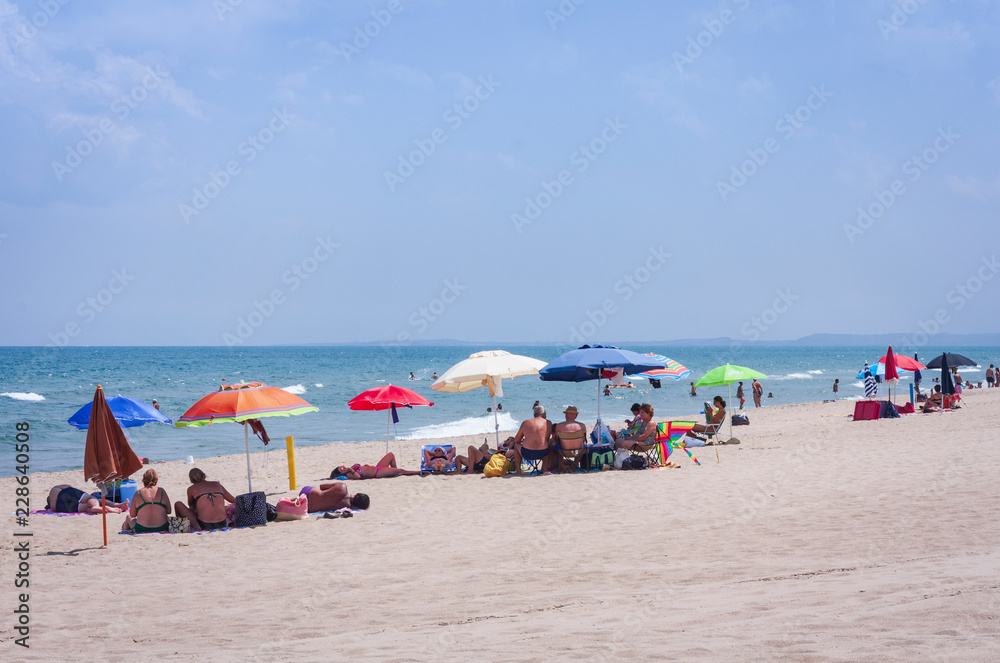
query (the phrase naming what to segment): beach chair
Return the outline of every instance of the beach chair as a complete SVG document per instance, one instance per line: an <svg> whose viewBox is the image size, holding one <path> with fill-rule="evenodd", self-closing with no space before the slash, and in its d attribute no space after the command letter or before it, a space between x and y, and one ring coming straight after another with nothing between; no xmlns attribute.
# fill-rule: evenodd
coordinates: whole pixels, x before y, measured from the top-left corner
<svg viewBox="0 0 1000 663"><path fill-rule="evenodd" d="M425 445L421 450L421 464L420 468L421 472L432 474L446 474L456 472L455 455L455 449L453 445ZM428 456L432 459L428 463ZM439 467L438 459L441 462Z"/></svg>
<svg viewBox="0 0 1000 663"><path fill-rule="evenodd" d="M712 415L714 408L710 403L704 402L706 425L707 431L702 434L711 442L717 435L719 439L709 443L718 444L721 439L719 432L725 422L725 416L716 424L711 424Z"/></svg>

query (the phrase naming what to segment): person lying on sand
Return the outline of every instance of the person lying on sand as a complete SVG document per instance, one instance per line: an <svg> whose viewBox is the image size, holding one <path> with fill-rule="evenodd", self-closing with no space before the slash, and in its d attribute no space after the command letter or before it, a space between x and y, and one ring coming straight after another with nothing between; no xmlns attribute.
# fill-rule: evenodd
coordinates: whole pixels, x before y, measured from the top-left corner
<svg viewBox="0 0 1000 663"><path fill-rule="evenodd" d="M72 487L67 484L61 484L53 487L50 491L47 502L49 510L59 513L72 513L101 514L101 494L97 492L91 494ZM105 513L123 513L129 509L129 502L121 503L106 501Z"/></svg>
<svg viewBox="0 0 1000 663"><path fill-rule="evenodd" d="M187 506L179 501L174 505L177 516L189 518L192 531L221 529L227 527L226 502L235 503L236 498L218 482L207 480L204 472L197 468L192 468L189 473L189 478L192 484L187 491Z"/></svg>
<svg viewBox="0 0 1000 663"><path fill-rule="evenodd" d="M345 508L360 509L364 510L370 507L370 497L363 493L349 494L345 483L339 482L321 484L317 487L305 486L300 490L300 495L305 495L308 503L308 512L313 513L327 511L334 511Z"/></svg>
<svg viewBox="0 0 1000 663"><path fill-rule="evenodd" d="M458 473L482 473L486 465L492 456L502 451L507 458L513 458L513 451L514 437L508 437L501 445L500 450L495 451L491 451L488 446L488 442L484 442L482 446L478 448L471 445L468 448L468 455L464 456L460 455L455 458L455 462Z"/></svg>
<svg viewBox="0 0 1000 663"><path fill-rule="evenodd" d="M398 469L394 455L391 451L381 458L375 466L356 464L351 466L341 465L331 471L330 479L336 479L340 477L351 480L375 479L380 478L390 478L400 476L408 476L421 475L420 471Z"/></svg>

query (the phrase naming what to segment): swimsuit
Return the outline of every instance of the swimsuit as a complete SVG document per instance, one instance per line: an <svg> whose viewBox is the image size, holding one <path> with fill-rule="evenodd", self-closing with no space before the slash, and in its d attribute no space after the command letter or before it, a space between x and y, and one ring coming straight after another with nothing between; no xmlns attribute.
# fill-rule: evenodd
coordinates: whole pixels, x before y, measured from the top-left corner
<svg viewBox="0 0 1000 663"><path fill-rule="evenodd" d="M222 520L224 521L209 523L211 522L202 522L200 521L203 529L209 530L224 529L227 525L227 520Z"/></svg>
<svg viewBox="0 0 1000 663"><path fill-rule="evenodd" d="M549 455L550 451L548 448L538 450L521 447L521 455L523 459L535 461L544 459Z"/></svg>
<svg viewBox="0 0 1000 663"><path fill-rule="evenodd" d="M61 490L58 494L55 503L54 511L60 513L74 513L78 512L78 505L81 498L87 494L83 491L72 487L68 487Z"/></svg>
<svg viewBox="0 0 1000 663"><path fill-rule="evenodd" d="M223 492L209 492L205 493L201 493L194 498L194 506L193 510L197 515L197 503L200 498L204 496L209 496L210 501L214 506L214 496L217 495L224 497ZM204 529L223 529L227 524L226 520L211 523L203 521L199 518L198 519Z"/></svg>
<svg viewBox="0 0 1000 663"><path fill-rule="evenodd" d="M164 532L169 531L169 519L167 522L159 526L149 527L141 525L137 522L133 524L133 530L137 533L143 533ZM156 505L162 507L166 512L167 506L160 501L148 502L150 501L144 501L136 505L136 519L139 511L144 507L150 505ZM137 496L141 496L141 494L137 494Z"/></svg>
<svg viewBox="0 0 1000 663"><path fill-rule="evenodd" d="M305 495L308 500L308 496L310 492L314 488L311 486L304 486L300 491L299 495Z"/></svg>
<svg viewBox="0 0 1000 663"><path fill-rule="evenodd" d="M473 472L478 473L482 473L485 467L489 460L485 455L480 461L476 462L473 466Z"/></svg>

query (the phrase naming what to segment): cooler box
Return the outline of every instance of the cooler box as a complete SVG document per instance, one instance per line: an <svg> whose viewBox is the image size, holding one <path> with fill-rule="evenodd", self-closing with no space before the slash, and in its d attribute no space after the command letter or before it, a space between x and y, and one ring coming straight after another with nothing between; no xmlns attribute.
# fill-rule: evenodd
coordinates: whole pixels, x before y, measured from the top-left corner
<svg viewBox="0 0 1000 663"><path fill-rule="evenodd" d="M118 500L112 500L122 503L132 499L137 491L137 485L135 481L131 480L122 481L118 489Z"/></svg>
<svg viewBox="0 0 1000 663"><path fill-rule="evenodd" d="M881 410L881 401L859 401L855 403L854 421L867 420L875 420L879 419Z"/></svg>

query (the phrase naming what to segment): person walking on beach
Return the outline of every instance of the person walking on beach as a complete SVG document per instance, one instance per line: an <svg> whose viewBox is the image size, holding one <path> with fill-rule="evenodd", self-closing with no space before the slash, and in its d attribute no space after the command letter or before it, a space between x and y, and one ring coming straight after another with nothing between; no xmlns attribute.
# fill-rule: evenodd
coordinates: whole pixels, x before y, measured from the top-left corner
<svg viewBox="0 0 1000 663"><path fill-rule="evenodd" d="M761 407L761 401L763 394L763 388L760 382L755 378L752 383L752 394L756 409L757 408Z"/></svg>
<svg viewBox="0 0 1000 663"><path fill-rule="evenodd" d="M743 386L743 382L742 381L738 383L737 396L740 402L739 409L743 409L745 402L745 398Z"/></svg>
<svg viewBox="0 0 1000 663"><path fill-rule="evenodd" d="M838 393L839 387L839 379L835 379L834 383L833 384L833 391L835 398Z"/></svg>

